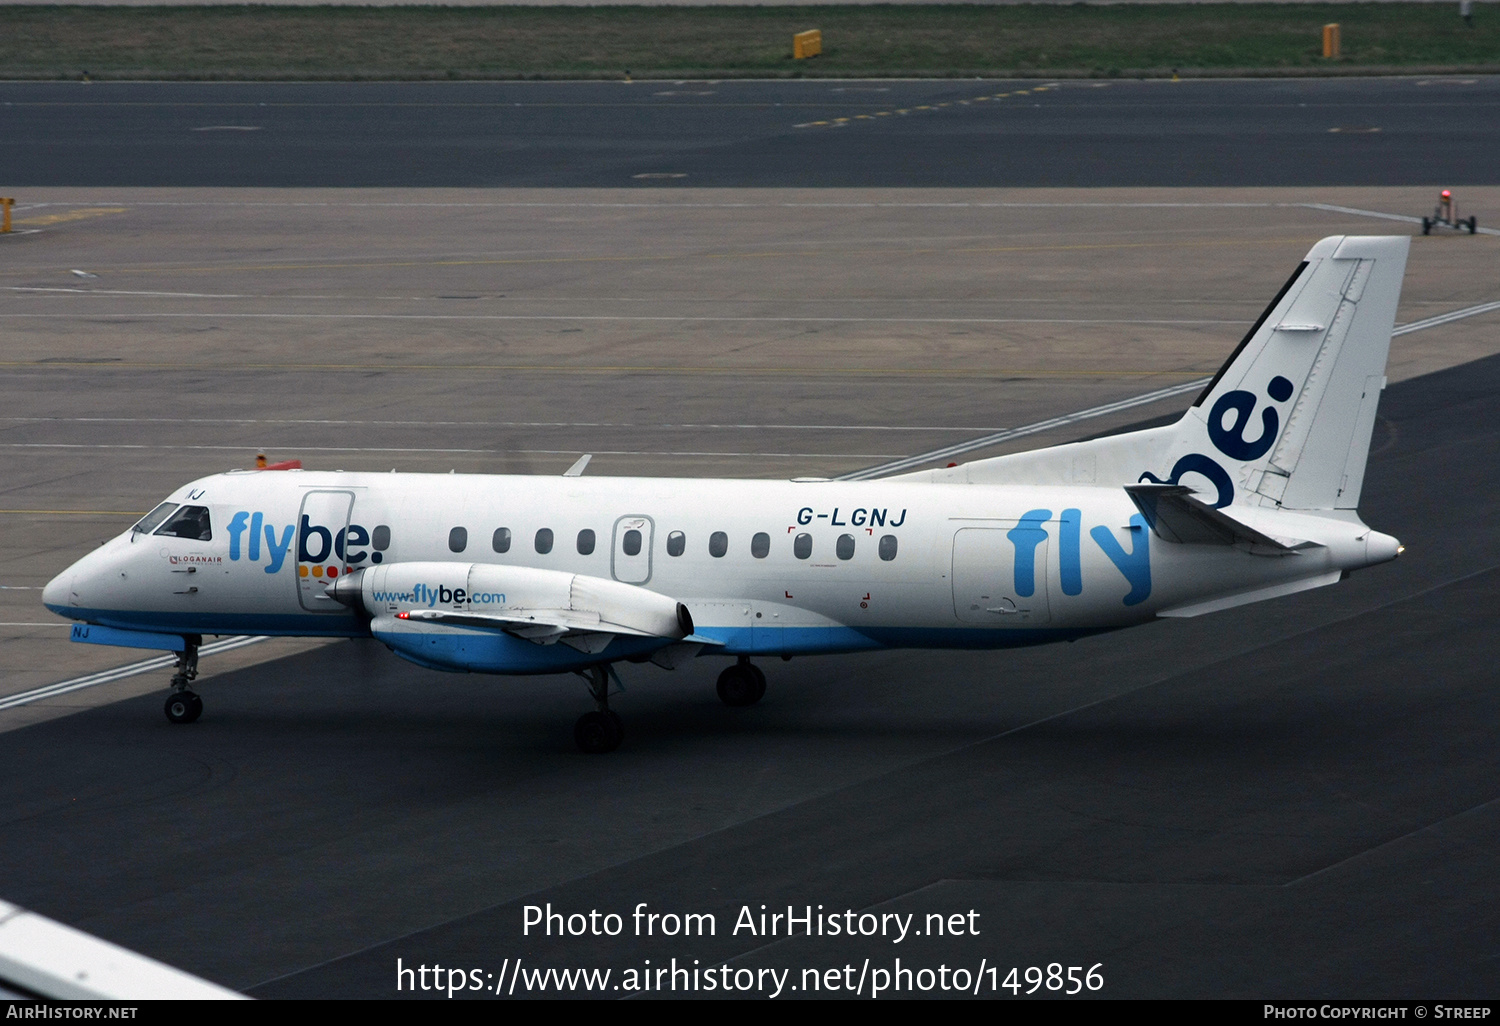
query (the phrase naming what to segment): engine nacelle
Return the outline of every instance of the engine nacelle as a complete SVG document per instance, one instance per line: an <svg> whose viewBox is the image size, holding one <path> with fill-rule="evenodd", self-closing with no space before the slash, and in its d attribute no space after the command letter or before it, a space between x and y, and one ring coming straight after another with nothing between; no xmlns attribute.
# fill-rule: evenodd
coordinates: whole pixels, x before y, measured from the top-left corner
<svg viewBox="0 0 1500 1026"><path fill-rule="evenodd" d="M339 579L328 590L339 601L362 608L371 618L371 633L403 657L431 668L474 672L509 673L563 672L614 659L646 656L693 633L693 620L682 603L636 586L589 576L536 568L441 562L408 562L369 567Z"/></svg>

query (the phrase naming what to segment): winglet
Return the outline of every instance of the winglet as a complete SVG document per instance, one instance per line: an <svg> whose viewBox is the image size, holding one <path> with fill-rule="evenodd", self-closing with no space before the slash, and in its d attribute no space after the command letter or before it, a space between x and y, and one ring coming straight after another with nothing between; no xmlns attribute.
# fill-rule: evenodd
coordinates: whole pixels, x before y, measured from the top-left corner
<svg viewBox="0 0 1500 1026"><path fill-rule="evenodd" d="M566 470L562 476L567 477L581 477L593 454L584 454L567 470Z"/></svg>

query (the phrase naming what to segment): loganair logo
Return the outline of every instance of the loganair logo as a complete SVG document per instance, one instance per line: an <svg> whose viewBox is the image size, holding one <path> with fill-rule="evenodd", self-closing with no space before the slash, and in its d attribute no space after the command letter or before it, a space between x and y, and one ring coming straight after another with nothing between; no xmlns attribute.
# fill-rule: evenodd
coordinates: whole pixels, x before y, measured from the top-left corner
<svg viewBox="0 0 1500 1026"><path fill-rule="evenodd" d="M1211 409L1207 424L1210 441L1220 453L1237 463L1251 462L1260 458L1275 444L1281 424L1277 409L1268 404L1261 409L1259 435L1252 440L1246 437L1259 398L1253 393L1243 390L1233 390L1220 397ZM1215 487L1217 494L1213 507L1222 509L1233 501L1235 490L1230 475L1214 458L1198 453L1190 453L1177 460L1165 480L1149 472L1143 473L1138 480L1145 482L1177 484L1185 474L1196 473L1208 479ZM1271 379L1266 390L1271 400L1281 404L1291 398L1295 387L1289 379L1279 375ZM1234 420L1226 426L1225 420L1232 412Z"/></svg>
<svg viewBox="0 0 1500 1026"><path fill-rule="evenodd" d="M506 593L472 592L460 587L450 588L441 585L434 587L418 582L411 591L373 591L374 601L409 605L425 605L430 608L440 605L458 604L491 605L506 605Z"/></svg>
<svg viewBox="0 0 1500 1026"><path fill-rule="evenodd" d="M1152 588L1149 548L1149 531L1143 518L1138 514L1131 517L1131 549L1127 551L1107 526L1094 526L1088 535L1126 579L1131 589L1122 601L1127 606L1138 604L1150 596ZM1014 548L1014 586L1017 596L1030 598L1036 591L1036 549L1049 537L1044 525L1053 517L1049 509L1035 509L1024 514L1017 525L1006 533ZM1062 591L1066 596L1077 596L1083 589L1081 541L1082 513L1078 508L1068 508L1061 511L1058 547L1058 560Z"/></svg>
<svg viewBox="0 0 1500 1026"><path fill-rule="evenodd" d="M357 524L335 531L326 526L311 524L308 516L302 514L299 525L278 526L267 522L264 513L239 511L233 515L227 527L230 561L265 562L264 572L274 574L280 571L296 543L296 562L303 564L344 563L353 568L367 559L372 563L380 563L383 557L380 551L365 551L371 540L367 529Z"/></svg>

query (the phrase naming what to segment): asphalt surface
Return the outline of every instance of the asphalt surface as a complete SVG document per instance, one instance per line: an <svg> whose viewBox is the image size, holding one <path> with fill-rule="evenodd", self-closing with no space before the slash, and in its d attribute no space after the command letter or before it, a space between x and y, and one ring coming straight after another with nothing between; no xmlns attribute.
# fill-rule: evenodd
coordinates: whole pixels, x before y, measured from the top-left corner
<svg viewBox="0 0 1500 1026"><path fill-rule="evenodd" d="M395 996L398 968L439 964L511 979L517 957L528 967L639 969L671 962L793 971L789 984L804 985L803 969L910 968L1103 964L1104 996L1491 996L1500 983L1496 780L1500 730L1492 609L1500 599L1500 547L1488 518L1500 445L1500 357L1391 385L1382 403L1361 514L1408 545L1405 557L1323 590L1198 620L1167 622L1058 647L1000 654L896 653L769 664L770 692L760 707L731 711L712 697L710 665L669 675L625 672L627 745L608 759L577 756L560 727L586 703L572 681L498 680L423 673L365 644L342 643L216 680L197 728L168 726L153 694L8 733L0 750L0 864L10 899L257 996ZM978 936L768 939L732 929L743 905L883 913L962 914ZM523 936L524 905L622 915L621 938ZM633 938L630 914L641 901L649 911L716 914L714 937Z"/></svg>
<svg viewBox="0 0 1500 1026"><path fill-rule="evenodd" d="M985 81L804 81L326 84L140 83L0 83L0 181L9 186L615 187L844 187L1478 185L1500 182L1500 77L1379 79L1005 82Z"/></svg>

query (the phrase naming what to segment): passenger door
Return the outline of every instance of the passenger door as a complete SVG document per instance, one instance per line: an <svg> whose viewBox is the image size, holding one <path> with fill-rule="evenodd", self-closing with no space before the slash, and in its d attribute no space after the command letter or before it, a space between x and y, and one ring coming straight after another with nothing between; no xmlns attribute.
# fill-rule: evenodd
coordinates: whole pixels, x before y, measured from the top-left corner
<svg viewBox="0 0 1500 1026"><path fill-rule="evenodd" d="M301 506L292 544L296 546L296 576L299 604L309 612L346 613L346 608L326 594L327 585L343 573L346 567L342 551L342 538L347 529L355 495L349 491L317 490L306 493Z"/></svg>

